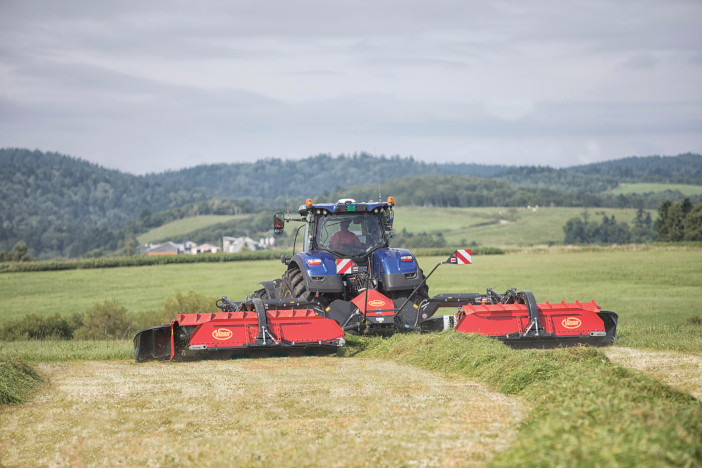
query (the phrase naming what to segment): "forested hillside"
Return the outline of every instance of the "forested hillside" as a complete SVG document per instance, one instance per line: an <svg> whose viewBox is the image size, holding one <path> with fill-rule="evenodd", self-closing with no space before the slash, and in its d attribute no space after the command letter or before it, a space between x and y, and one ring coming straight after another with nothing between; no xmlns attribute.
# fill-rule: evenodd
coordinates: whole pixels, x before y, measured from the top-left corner
<svg viewBox="0 0 702 468"><path fill-rule="evenodd" d="M542 186L574 192L589 193L601 193L614 188L623 183L632 183L651 182L702 185L702 155L688 153L672 157L652 156L627 158L559 169L538 166L523 166L506 168L492 176L503 179L513 184L523 186Z"/></svg>
<svg viewBox="0 0 702 468"><path fill-rule="evenodd" d="M9 251L19 242L27 242L31 256L42 258L96 255L127 249L138 233L172 219L200 214L238 214L285 207L293 209L307 197L335 199L345 195L370 200L393 195L404 204L447 206L493 206L546 205L569 206L655 207L665 199L682 200L682 193L669 193L647 196L603 194L621 182L667 182L702 184L702 156L689 154L672 157L637 157L564 169L445 163L428 163L409 158L374 156L364 153L347 156L319 155L300 160L267 159L251 163L204 165L176 171L138 176L108 169L70 156L23 149L0 149L0 250Z"/></svg>

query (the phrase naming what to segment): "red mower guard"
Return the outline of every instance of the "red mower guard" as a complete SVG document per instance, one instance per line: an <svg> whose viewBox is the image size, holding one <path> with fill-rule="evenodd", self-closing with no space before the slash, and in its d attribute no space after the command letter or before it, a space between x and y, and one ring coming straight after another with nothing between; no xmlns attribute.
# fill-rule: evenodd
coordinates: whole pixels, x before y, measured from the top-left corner
<svg viewBox="0 0 702 468"><path fill-rule="evenodd" d="M531 291L518 291L512 288L504 294L499 294L489 288L487 294L465 293L436 295L422 304L420 321L423 331L434 331L454 327L456 332L481 334L498 339L514 347L551 347L565 345L585 344L599 346L611 344L616 337L616 330L618 317L616 313L601 310L594 301L587 303L537 303ZM472 264L471 250L458 250L446 261L439 264ZM432 317L439 307L459 307L455 316Z"/></svg>
<svg viewBox="0 0 702 468"><path fill-rule="evenodd" d="M281 354L300 352L329 353L344 345L343 331L335 321L318 316L312 305L295 300L277 301L265 301L258 299L237 303L221 298L217 305L224 311L207 314L180 314L168 325L148 328L138 332L134 339L136 360L177 360L191 357L226 358L239 356Z"/></svg>
<svg viewBox="0 0 702 468"><path fill-rule="evenodd" d="M463 305L456 315L456 332L474 333L493 337L513 346L537 346L546 347L564 345L585 344L598 346L611 344L616 335L617 314L601 310L594 302L586 303L552 303L536 304L530 291L521 291L519 295L527 298L522 303Z"/></svg>

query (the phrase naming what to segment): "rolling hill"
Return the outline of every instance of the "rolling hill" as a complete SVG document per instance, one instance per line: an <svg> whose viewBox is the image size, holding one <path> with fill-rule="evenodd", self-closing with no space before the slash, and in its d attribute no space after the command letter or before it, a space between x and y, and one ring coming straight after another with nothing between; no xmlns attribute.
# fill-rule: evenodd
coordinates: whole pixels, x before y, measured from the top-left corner
<svg viewBox="0 0 702 468"><path fill-rule="evenodd" d="M42 258L92 256L125 250L139 235L163 224L190 216L213 215L229 216L288 207L292 210L307 197L334 199L341 195L376 200L379 192L395 195L405 205L457 207L547 205L562 206L627 207L646 206L653 209L664 199L681 199L682 193L674 191L645 196L628 193L613 195L607 193L622 183L659 183L663 181L702 186L702 156L690 154L668 157L655 156L630 158L563 169L544 167L511 167L491 165L427 163L410 158L374 156L365 153L339 156L319 155L296 161L270 159L249 163L206 165L174 171L138 176L109 169L66 155L21 149L0 149L0 250L9 250L20 241L28 244L31 256Z"/></svg>

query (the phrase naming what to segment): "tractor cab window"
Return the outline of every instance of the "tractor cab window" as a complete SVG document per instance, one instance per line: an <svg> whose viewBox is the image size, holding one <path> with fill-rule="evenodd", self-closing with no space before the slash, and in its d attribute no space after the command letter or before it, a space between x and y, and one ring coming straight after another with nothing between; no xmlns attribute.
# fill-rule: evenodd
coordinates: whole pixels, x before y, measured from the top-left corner
<svg viewBox="0 0 702 468"><path fill-rule="evenodd" d="M365 213L363 214L333 214L320 217L317 224L317 243L319 247L344 256L362 255L375 247L383 246L383 229L379 218L372 214Z"/></svg>

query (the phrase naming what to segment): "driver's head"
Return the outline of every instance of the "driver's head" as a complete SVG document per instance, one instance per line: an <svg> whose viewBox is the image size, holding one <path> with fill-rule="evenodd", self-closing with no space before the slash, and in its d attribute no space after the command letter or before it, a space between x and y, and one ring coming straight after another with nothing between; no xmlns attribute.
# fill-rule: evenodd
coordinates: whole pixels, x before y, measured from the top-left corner
<svg viewBox="0 0 702 468"><path fill-rule="evenodd" d="M346 219L348 220L345 220L341 221L341 227L344 229L348 229L350 225L351 221L351 220Z"/></svg>

